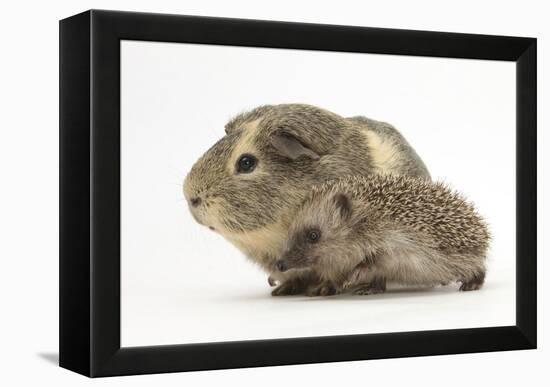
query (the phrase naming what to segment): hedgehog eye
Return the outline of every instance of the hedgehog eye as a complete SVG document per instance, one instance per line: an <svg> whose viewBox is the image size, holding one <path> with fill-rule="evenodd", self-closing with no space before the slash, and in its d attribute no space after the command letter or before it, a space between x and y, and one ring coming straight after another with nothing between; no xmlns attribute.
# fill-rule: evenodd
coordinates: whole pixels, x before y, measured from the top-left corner
<svg viewBox="0 0 550 387"><path fill-rule="evenodd" d="M307 235L307 237L308 241L314 243L318 241L321 235L319 230L310 230Z"/></svg>
<svg viewBox="0 0 550 387"><path fill-rule="evenodd" d="M237 162L236 168L238 173L248 173L252 172L255 168L257 164L257 159L252 155L248 154L245 154L241 155Z"/></svg>

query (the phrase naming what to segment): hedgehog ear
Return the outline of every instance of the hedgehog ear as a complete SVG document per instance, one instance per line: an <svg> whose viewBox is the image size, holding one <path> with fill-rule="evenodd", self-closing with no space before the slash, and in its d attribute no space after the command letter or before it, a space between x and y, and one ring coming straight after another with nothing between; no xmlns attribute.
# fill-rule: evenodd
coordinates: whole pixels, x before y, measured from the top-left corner
<svg viewBox="0 0 550 387"><path fill-rule="evenodd" d="M342 193L338 193L333 197L333 201L336 207L337 211L342 218L343 220L348 219L351 214L352 209L351 208L351 203L347 195L346 195Z"/></svg>
<svg viewBox="0 0 550 387"><path fill-rule="evenodd" d="M281 155L290 159L295 160L302 156L305 156L309 158L317 161L320 157L316 152L312 150L301 142L295 137L288 133L281 132L277 132L272 135L271 140L272 145Z"/></svg>
<svg viewBox="0 0 550 387"><path fill-rule="evenodd" d="M233 132L235 128L233 124L232 126L232 123L227 123L224 127L226 135L227 134L229 134Z"/></svg>

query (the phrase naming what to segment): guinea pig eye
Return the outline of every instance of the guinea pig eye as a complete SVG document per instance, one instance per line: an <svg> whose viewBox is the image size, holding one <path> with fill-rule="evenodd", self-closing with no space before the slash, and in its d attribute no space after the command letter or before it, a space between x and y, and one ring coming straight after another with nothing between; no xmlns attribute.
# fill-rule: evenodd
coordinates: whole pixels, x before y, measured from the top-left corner
<svg viewBox="0 0 550 387"><path fill-rule="evenodd" d="M248 173L252 172L255 168L257 164L257 159L252 155L248 154L245 154L241 155L237 162L237 166L236 166L238 174L239 173Z"/></svg>
<svg viewBox="0 0 550 387"><path fill-rule="evenodd" d="M320 237L320 231L316 230L310 230L307 235L307 237L308 241L314 243L318 241Z"/></svg>

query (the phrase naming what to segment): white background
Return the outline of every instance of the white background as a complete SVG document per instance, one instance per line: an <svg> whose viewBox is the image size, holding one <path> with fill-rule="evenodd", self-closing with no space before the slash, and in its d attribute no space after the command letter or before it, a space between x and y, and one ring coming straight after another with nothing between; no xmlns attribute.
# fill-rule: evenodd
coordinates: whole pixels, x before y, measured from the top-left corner
<svg viewBox="0 0 550 387"><path fill-rule="evenodd" d="M5 5L0 29L3 51L0 76L2 97L0 166L3 184L0 205L2 240L0 254L4 263L0 284L2 295L1 350L2 384L15 386L41 383L45 385L152 385L280 385L308 381L327 386L345 382L352 382L438 386L463 386L467 383L507 385L518 385L532 379L536 386L548 382L549 336L544 329L539 329L539 350L330 364L114 378L91 381L53 365L57 360L58 200L58 76L58 35L57 20L89 8L103 8L330 23L402 28L533 36L539 37L539 128L547 127L548 117L542 106L548 106L548 55L550 32L543 2L466 1L447 3L435 1L389 1L377 4L341 1L337 2L315 3L282 0L275 3L244 1L155 1L60 1L56 3L22 2ZM550 291L546 277L550 274L548 264L541 258L539 262L539 326L548 325L548 298L543 296ZM539 199L548 187L548 175L541 166L549 160L540 151L550 145L541 130L539 134ZM542 241L549 236L542 231L542 218L548 219L548 206L539 201L539 257L543 256Z"/></svg>
<svg viewBox="0 0 550 387"><path fill-rule="evenodd" d="M515 64L511 62L431 58L202 45L124 41L121 47L121 333L122 346L166 344L329 335L514 325L515 316ZM223 125L232 114L264 103L308 102L349 117L362 114L394 123L414 146L428 166L434 179L446 181L475 202L489 223L493 238L488 257L488 277L481 292L459 293L456 286L409 291L402 289L371 297L346 295L330 298L287 297L271 298L265 275L219 235L196 223L188 211L182 193L182 180L198 157L224 134Z"/></svg>

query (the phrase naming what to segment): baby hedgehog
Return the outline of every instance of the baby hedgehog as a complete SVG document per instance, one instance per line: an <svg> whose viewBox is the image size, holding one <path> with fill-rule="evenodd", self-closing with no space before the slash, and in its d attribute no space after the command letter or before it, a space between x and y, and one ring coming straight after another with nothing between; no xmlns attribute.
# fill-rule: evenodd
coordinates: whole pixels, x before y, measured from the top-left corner
<svg viewBox="0 0 550 387"><path fill-rule="evenodd" d="M322 278L322 283L307 291L307 295L330 295L349 290L357 294L371 294L385 292L387 281L407 285L433 286L457 281L461 283L460 290L477 290L483 285L485 274L485 259L490 237L486 223L466 199L444 185L420 178L386 175L372 175L363 177L351 176L327 182L313 189L297 213L289 231L284 252L276 264L279 271L311 269Z"/></svg>

